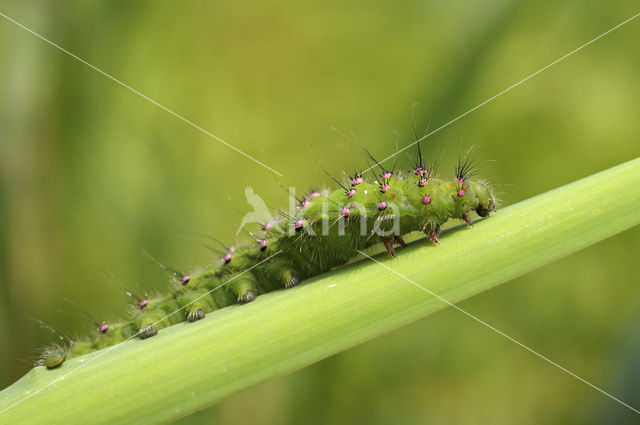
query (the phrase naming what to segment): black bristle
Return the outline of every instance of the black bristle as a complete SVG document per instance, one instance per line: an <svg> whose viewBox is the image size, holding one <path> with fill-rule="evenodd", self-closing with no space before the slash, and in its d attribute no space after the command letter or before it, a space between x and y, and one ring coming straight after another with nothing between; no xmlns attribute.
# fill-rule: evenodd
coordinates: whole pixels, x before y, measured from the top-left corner
<svg viewBox="0 0 640 425"><path fill-rule="evenodd" d="M334 177L326 171L327 170L323 168L325 167L321 167L324 172L332 179L341 187L346 191L348 190L347 187L346 187L341 183Z"/></svg>
<svg viewBox="0 0 640 425"><path fill-rule="evenodd" d="M157 259L147 252L144 248L140 248L140 251L164 270L169 274L180 281L184 279L186 275L162 263Z"/></svg>
<svg viewBox="0 0 640 425"><path fill-rule="evenodd" d="M471 159L467 157L460 157L456 166L456 172L455 170L456 179L464 182L465 181L474 175L475 175L476 171L474 169L473 163Z"/></svg>

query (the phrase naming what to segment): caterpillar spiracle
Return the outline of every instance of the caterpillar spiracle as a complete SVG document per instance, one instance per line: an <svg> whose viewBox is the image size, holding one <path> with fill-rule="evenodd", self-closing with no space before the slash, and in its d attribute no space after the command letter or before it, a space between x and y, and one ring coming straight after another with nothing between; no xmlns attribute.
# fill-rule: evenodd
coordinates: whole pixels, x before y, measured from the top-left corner
<svg viewBox="0 0 640 425"><path fill-rule="evenodd" d="M450 219L460 219L472 226L470 214L475 211L480 217L486 217L496 208L496 199L492 187L487 181L476 178L471 161L466 158L459 159L453 178L441 179L436 174L435 165L425 166L418 144L418 158L414 168L404 173L386 169L374 159L380 171L372 180L357 172L346 183L332 177L340 188L332 192L313 190L304 199L298 199L295 211L261 224L260 231L249 234L254 238L250 242L226 247L217 265L195 274L185 274L161 265L171 276L174 283L172 291L167 295L151 297L135 296L135 305L128 319L113 323L97 322L95 334L83 340L73 341L63 337L63 344L46 347L37 365L53 369L61 366L65 360L113 345L133 337L145 339L156 335L159 330L183 321L193 322L204 318L206 314L236 303L244 304L253 301L258 295L281 288L290 288L309 278L346 263L362 250L381 243L390 255L395 255L394 245L404 245L403 235L416 231L423 232L432 243L437 244L440 227Z"/></svg>

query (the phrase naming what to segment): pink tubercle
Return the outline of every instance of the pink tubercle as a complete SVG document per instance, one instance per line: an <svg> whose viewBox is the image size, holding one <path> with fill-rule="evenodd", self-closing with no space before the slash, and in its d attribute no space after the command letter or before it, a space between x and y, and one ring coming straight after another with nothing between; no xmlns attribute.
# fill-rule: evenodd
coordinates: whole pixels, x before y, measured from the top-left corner
<svg viewBox="0 0 640 425"><path fill-rule="evenodd" d="M230 254L234 252L235 251L235 247L234 246L230 246L228 250L228 251Z"/></svg>
<svg viewBox="0 0 640 425"><path fill-rule="evenodd" d="M431 200L432 199L428 196L425 196L422 201L424 205L425 204L430 204Z"/></svg>
<svg viewBox="0 0 640 425"><path fill-rule="evenodd" d="M312 192L309 196L310 199L313 199L320 196L322 195L318 192Z"/></svg>
<svg viewBox="0 0 640 425"><path fill-rule="evenodd" d="M383 210L387 208L387 203L384 201L382 201L377 204L378 211L379 210Z"/></svg>
<svg viewBox="0 0 640 425"><path fill-rule="evenodd" d="M425 174L425 172L424 168L420 167L417 167L415 170L415 174L421 176Z"/></svg>
<svg viewBox="0 0 640 425"><path fill-rule="evenodd" d="M463 197L465 193L464 189L460 189L457 193L459 197Z"/></svg>
<svg viewBox="0 0 640 425"><path fill-rule="evenodd" d="M363 183L364 180L363 179L361 176L357 176L352 179L352 185L355 186L355 185Z"/></svg>
<svg viewBox="0 0 640 425"><path fill-rule="evenodd" d="M383 180L385 180L391 178L392 174L391 172L387 171L385 171L381 176Z"/></svg>
<svg viewBox="0 0 640 425"><path fill-rule="evenodd" d="M182 284L185 285L189 282L190 278L190 276L183 276L181 280Z"/></svg>
<svg viewBox="0 0 640 425"><path fill-rule="evenodd" d="M342 208L340 212L343 217L348 217L350 212L349 208Z"/></svg>
<svg viewBox="0 0 640 425"><path fill-rule="evenodd" d="M295 223L295 227L297 230L302 228L302 220L296 220Z"/></svg>
<svg viewBox="0 0 640 425"><path fill-rule="evenodd" d="M265 232L269 230L272 226L272 223L269 223L269 222L264 225L263 229Z"/></svg>
<svg viewBox="0 0 640 425"><path fill-rule="evenodd" d="M308 200L304 200L301 204L301 208L306 208L310 203L310 201Z"/></svg>
<svg viewBox="0 0 640 425"><path fill-rule="evenodd" d="M139 306L141 309L145 308L148 304L148 300L146 299L144 299L139 302Z"/></svg>
<svg viewBox="0 0 640 425"><path fill-rule="evenodd" d="M231 260L231 255L232 254L228 253L224 255L223 260L225 264L228 264Z"/></svg>
<svg viewBox="0 0 640 425"><path fill-rule="evenodd" d="M346 195L349 199L350 198L356 194L356 189L355 189L351 188L353 189L348 190Z"/></svg>
<svg viewBox="0 0 640 425"><path fill-rule="evenodd" d="M419 180L418 184L420 187L424 187L427 183L427 179L426 179L422 177Z"/></svg>
<svg viewBox="0 0 640 425"><path fill-rule="evenodd" d="M100 324L99 331L103 334L107 332L109 328L108 324L104 323L101 326Z"/></svg>
<svg viewBox="0 0 640 425"><path fill-rule="evenodd" d="M460 178L458 178L457 181L458 184L461 185L464 183L464 179Z"/></svg>
<svg viewBox="0 0 640 425"><path fill-rule="evenodd" d="M380 186L380 190L383 194L384 193L388 190L390 186L386 183L384 183Z"/></svg>
<svg viewBox="0 0 640 425"><path fill-rule="evenodd" d="M267 241L265 240L260 240L259 245L262 250L266 249L267 243Z"/></svg>

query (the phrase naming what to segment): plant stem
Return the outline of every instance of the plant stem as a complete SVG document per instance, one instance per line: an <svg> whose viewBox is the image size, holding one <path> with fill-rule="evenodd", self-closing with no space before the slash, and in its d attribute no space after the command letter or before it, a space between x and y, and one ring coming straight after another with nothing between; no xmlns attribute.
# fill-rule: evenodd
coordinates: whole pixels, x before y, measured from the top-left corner
<svg viewBox="0 0 640 425"><path fill-rule="evenodd" d="M58 369L35 368L17 382L0 393L0 422L27 424L154 424L169 421L216 402L229 395L274 377L289 373L443 308L448 305L374 262L366 259L314 278L295 288L262 295L254 303L222 309L197 322L175 325L146 340L132 340L111 348L69 360ZM382 255L375 258L390 268L453 303L457 302L640 223L640 162L639 158L503 209L490 218L478 221L472 229L459 227L443 233L439 247L420 241L401 249L393 259Z"/></svg>

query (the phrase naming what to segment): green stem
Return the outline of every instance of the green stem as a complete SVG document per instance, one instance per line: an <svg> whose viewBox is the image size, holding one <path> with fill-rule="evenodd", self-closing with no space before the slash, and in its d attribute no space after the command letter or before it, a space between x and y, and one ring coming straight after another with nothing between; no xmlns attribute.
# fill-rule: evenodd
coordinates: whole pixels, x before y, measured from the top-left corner
<svg viewBox="0 0 640 425"><path fill-rule="evenodd" d="M0 393L0 422L27 424L127 424L156 424L182 416L216 402L229 395L271 378L291 372L446 307L445 303L370 260L365 260L317 277L296 288L265 294L249 305L228 307L209 315L199 322L175 325L146 340L132 340L111 348L70 360L57 370L34 369L20 380ZM491 218L478 221L472 229L457 228L444 233L438 248L420 240L399 251L396 258L376 257L385 265L451 302L457 302L640 223L640 162L639 158L500 210Z"/></svg>

